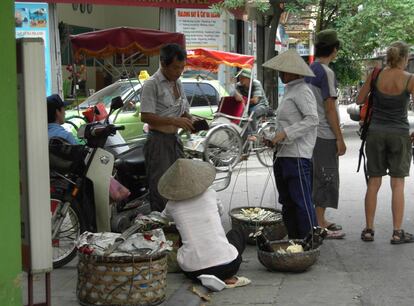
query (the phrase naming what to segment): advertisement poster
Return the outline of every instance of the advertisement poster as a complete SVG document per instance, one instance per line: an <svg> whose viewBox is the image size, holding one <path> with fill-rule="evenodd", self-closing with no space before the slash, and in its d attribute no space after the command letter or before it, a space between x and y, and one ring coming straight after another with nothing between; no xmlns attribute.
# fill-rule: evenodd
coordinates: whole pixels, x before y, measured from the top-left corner
<svg viewBox="0 0 414 306"><path fill-rule="evenodd" d="M45 69L46 95L52 95L51 68L50 46L49 35L49 28L48 3L29 3L15 2L15 16L16 38L43 38L45 49L44 56L45 54Z"/></svg>
<svg viewBox="0 0 414 306"><path fill-rule="evenodd" d="M276 39L275 44L275 50L279 52L280 53L288 50L289 46L289 37L284 27L285 26L279 25L277 31Z"/></svg>
<svg viewBox="0 0 414 306"><path fill-rule="evenodd" d="M224 28L223 17L219 14L209 9L176 9L176 31L185 34L186 40L186 45L187 49L200 48L206 48L218 50L223 50L224 38Z"/></svg>

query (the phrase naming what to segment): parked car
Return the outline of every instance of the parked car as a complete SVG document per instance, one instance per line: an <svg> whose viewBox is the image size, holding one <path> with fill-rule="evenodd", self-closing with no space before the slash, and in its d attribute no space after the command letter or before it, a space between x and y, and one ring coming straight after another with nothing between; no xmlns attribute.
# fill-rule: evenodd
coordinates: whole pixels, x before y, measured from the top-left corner
<svg viewBox="0 0 414 306"><path fill-rule="evenodd" d="M75 109L66 111L66 119L78 127L84 123L82 112L89 107L101 102L109 109L110 104L113 97L120 96L124 102L124 106L121 110L118 115L114 115L110 118L117 124L125 126L125 130L120 131L125 140L129 140L144 137L143 124L140 119L140 103L141 83L136 79L130 80L120 80L100 90L89 97ZM213 114L216 110L221 97L228 95L223 86L216 80L207 80L188 78L184 78L182 82L185 93L191 106L190 113L193 115L200 116L209 119L213 119ZM66 125L66 128L76 132L72 125Z"/></svg>

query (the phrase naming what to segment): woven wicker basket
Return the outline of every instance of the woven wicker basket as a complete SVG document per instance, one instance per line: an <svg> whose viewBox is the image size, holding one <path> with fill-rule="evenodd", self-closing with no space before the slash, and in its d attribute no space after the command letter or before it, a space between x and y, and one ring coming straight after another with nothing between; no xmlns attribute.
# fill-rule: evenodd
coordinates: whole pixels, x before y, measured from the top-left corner
<svg viewBox="0 0 414 306"><path fill-rule="evenodd" d="M230 218L231 216L232 227L241 227L246 235L246 240L248 244L255 245L256 243L255 238L249 237L250 233L256 232L259 227L263 227L263 232L267 239L271 241L283 239L287 235L287 231L282 220L274 221L263 221L259 222L242 220L235 217L235 214L240 213L240 209L253 208L251 207L238 207L233 209L229 212ZM271 211L282 214L280 210L266 207L265 209Z"/></svg>
<svg viewBox="0 0 414 306"><path fill-rule="evenodd" d="M276 252L272 253L258 250L258 258L261 264L263 264L267 269L271 271L292 272L301 272L305 271L316 262L320 254L319 248L300 253L296 253L280 254ZM278 241L274 241L270 242L275 251L280 248L285 249L290 245L289 240L282 240ZM295 242L299 242L301 240L292 240Z"/></svg>
<svg viewBox="0 0 414 306"><path fill-rule="evenodd" d="M166 239L173 242L172 249L169 253L168 251L167 257L168 273L175 273L182 272L182 270L179 265L177 259L177 252L181 245L181 237L179 233L174 224L167 226L163 228L163 229Z"/></svg>
<svg viewBox="0 0 414 306"><path fill-rule="evenodd" d="M143 256L105 257L78 253L79 257L78 270L77 297L80 304L89 306L92 305L127 305L142 306L157 305L164 301L165 297L166 278L167 270L167 259L165 254L161 254L151 257Z"/></svg>

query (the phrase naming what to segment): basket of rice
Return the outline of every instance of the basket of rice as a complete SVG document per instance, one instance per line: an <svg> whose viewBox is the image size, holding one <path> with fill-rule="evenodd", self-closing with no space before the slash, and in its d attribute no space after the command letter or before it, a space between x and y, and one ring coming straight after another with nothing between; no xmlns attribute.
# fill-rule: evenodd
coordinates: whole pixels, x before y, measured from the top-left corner
<svg viewBox="0 0 414 306"><path fill-rule="evenodd" d="M287 231L284 225L282 218L281 211L276 209L265 207L267 208L255 207L238 207L233 209L229 212L230 218L231 216L232 227L241 227L245 233L247 242L249 244L255 245L256 243L254 238L250 234L254 233L261 227L263 227L262 231L270 241L283 239L287 235Z"/></svg>
<svg viewBox="0 0 414 306"><path fill-rule="evenodd" d="M320 254L319 247L311 250L304 251L301 244L302 240L281 240L279 241L271 241L270 244L274 250L274 252L268 252L258 249L258 258L261 264L266 267L269 271L292 272L301 272L305 271L316 262Z"/></svg>

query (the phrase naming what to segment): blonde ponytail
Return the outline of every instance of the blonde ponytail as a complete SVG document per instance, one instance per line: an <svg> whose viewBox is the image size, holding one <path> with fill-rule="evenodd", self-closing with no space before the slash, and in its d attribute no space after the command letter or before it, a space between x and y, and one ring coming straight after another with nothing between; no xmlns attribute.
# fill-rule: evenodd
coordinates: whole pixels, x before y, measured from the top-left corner
<svg viewBox="0 0 414 306"><path fill-rule="evenodd" d="M387 50L386 57L387 64L389 67L394 68L398 67L408 56L409 51L409 47L405 42L401 41L396 41L391 44Z"/></svg>

